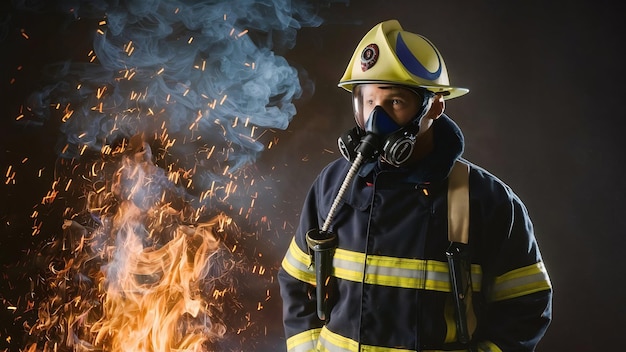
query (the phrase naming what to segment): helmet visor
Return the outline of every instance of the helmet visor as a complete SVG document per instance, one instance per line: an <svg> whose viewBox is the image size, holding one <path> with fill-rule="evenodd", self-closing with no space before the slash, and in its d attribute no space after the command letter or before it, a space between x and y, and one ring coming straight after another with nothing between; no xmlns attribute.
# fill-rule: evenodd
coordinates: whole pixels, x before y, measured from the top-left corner
<svg viewBox="0 0 626 352"><path fill-rule="evenodd" d="M426 89L401 86L390 84L382 84L371 83L355 85L353 91L353 110L356 123L361 129L365 130L372 112L378 106L385 110L386 113L394 119L397 124L401 127L419 119L425 112L434 94Z"/></svg>

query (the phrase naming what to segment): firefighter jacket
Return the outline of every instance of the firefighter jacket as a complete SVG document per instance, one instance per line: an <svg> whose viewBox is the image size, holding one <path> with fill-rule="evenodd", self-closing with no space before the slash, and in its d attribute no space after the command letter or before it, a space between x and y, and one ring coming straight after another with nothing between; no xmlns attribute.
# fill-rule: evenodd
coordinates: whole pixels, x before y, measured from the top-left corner
<svg viewBox="0 0 626 352"><path fill-rule="evenodd" d="M334 161L323 170L312 186L304 203L299 226L283 260L278 276L283 304L283 318L288 352L315 351L466 351L471 347L458 343L446 252L449 245L447 233L447 177L455 160L461 160L470 165L469 182L469 250L471 273L467 289L470 311L467 319L473 351L532 351L545 332L551 319L552 289L525 206L509 187L487 171L459 158L463 150L463 137L457 125L444 114L433 125L435 148L429 156L409 168L395 167L377 161L364 165L347 190L329 229L339 239L332 261L332 275L328 295L332 308L325 322L316 315L315 274L305 236L307 230L321 228L350 166L344 158Z"/></svg>

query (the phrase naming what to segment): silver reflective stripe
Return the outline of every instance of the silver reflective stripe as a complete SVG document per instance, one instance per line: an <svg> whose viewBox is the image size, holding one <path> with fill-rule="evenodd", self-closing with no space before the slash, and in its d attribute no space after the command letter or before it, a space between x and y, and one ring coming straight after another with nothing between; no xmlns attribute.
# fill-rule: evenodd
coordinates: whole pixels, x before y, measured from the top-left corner
<svg viewBox="0 0 626 352"><path fill-rule="evenodd" d="M319 347L321 347L320 351L337 352L355 352L359 350L359 346L358 342L340 335L332 332L325 327L323 327L319 337Z"/></svg>
<svg viewBox="0 0 626 352"><path fill-rule="evenodd" d="M368 265L366 272L365 282L375 284L380 284L397 287L448 290L449 284L448 272L445 267L436 268L436 266L428 269L429 263L425 261L415 260L412 265L414 268L384 266L380 265ZM441 269L444 271L439 271L435 269ZM372 262L376 262L374 259Z"/></svg>
<svg viewBox="0 0 626 352"><path fill-rule="evenodd" d="M300 280L311 284L315 284L315 273L313 269L310 265L310 259L308 255L299 248L293 239L281 264L284 270L292 276Z"/></svg>
<svg viewBox="0 0 626 352"><path fill-rule="evenodd" d="M333 273L336 277L352 281L359 282L363 282L363 274L365 267L364 258L365 260L365 255L361 253L348 251L341 249L336 249L333 259Z"/></svg>
<svg viewBox="0 0 626 352"><path fill-rule="evenodd" d="M287 339L287 346L288 352L305 352L316 351L316 347L320 332L322 328L316 328L314 329L308 330L295 335Z"/></svg>
<svg viewBox="0 0 626 352"><path fill-rule="evenodd" d="M377 285L407 288L432 290L450 292L449 273L448 262L442 262L427 260L378 256L349 251L342 249L337 249L333 260L334 276L346 280ZM480 265L472 265L473 291L479 291L482 277Z"/></svg>
<svg viewBox="0 0 626 352"><path fill-rule="evenodd" d="M539 262L525 267L516 269L496 278L494 286L494 300L498 301L517 297L545 290L551 289L551 283L543 262Z"/></svg>
<svg viewBox="0 0 626 352"><path fill-rule="evenodd" d="M317 349L315 347L315 343L311 343L307 344L302 344L294 347L288 350L288 352L306 352L317 351Z"/></svg>

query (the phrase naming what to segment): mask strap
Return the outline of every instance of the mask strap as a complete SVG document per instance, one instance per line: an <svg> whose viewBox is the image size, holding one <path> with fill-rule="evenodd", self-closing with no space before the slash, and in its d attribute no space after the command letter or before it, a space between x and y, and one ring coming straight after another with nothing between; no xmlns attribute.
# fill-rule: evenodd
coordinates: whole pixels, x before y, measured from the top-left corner
<svg viewBox="0 0 626 352"><path fill-rule="evenodd" d="M409 125L418 125L421 120L431 108L435 94L428 90L421 88L419 90L415 88L409 88L417 95L423 97L421 109L419 113L412 121Z"/></svg>

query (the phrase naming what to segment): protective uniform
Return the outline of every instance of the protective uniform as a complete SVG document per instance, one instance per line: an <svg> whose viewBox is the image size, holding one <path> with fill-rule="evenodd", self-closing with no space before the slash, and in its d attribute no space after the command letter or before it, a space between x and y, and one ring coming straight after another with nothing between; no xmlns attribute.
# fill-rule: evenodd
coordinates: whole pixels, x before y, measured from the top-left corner
<svg viewBox="0 0 626 352"><path fill-rule="evenodd" d="M405 166L392 166L379 160L365 165L351 184L334 219L332 230L338 238L328 292L331 309L325 323L316 315L315 277L305 236L307 230L320 228L351 164L340 158L324 168L312 186L304 203L299 226L286 254L278 275L283 303L283 316L288 351L461 351L471 348L458 342L446 253L448 246L448 176L454 163L460 161L469 165L469 251L471 280L467 289L472 291L468 304L474 309L468 320L472 348L479 351L531 351L543 335L551 319L551 285L536 242L526 208L510 188L487 171L460 158L463 150L463 137L457 125L444 114L433 123L434 150L418 163ZM430 81L432 89L459 95L463 90ZM369 40L380 45L380 41L366 39L357 49L358 54L365 52ZM342 82L359 85L365 81L352 82L345 74ZM393 20L390 27L398 31L399 24ZM358 63L354 59L348 70ZM373 31L382 29L380 24ZM412 84L422 87L427 84Z"/></svg>

